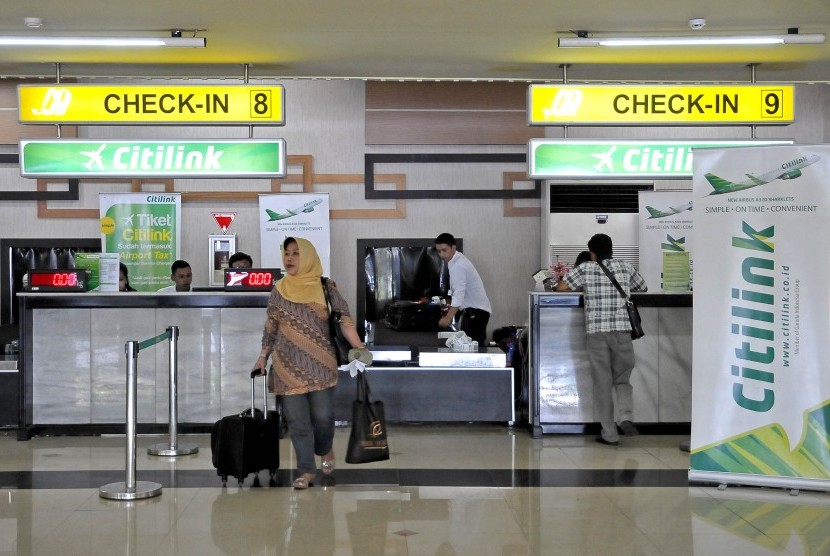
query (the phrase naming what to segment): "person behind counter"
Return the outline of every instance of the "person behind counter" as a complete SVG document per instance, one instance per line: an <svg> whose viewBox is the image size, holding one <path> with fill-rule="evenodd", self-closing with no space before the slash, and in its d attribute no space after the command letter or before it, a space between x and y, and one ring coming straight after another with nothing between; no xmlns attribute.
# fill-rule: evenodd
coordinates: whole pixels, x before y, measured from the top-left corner
<svg viewBox="0 0 830 556"><path fill-rule="evenodd" d="M602 430L596 439L599 443L616 446L620 443L617 422L626 436L637 436L638 432L633 422L633 390L629 380L635 364L633 344L630 334L630 325L625 307L625 300L602 269L600 263L615 277L627 295L631 291L647 291L646 283L638 271L627 261L612 258L612 239L607 234L596 234L587 242L592 260L574 267L556 286L557 291L583 291L586 319L586 351L592 370L594 400ZM614 414L614 394L616 394L616 422Z"/></svg>
<svg viewBox="0 0 830 556"><path fill-rule="evenodd" d="M229 268L253 268L253 260L251 256L245 253L240 251L235 253L230 257L229 262Z"/></svg>
<svg viewBox="0 0 830 556"><path fill-rule="evenodd" d="M135 292L136 290L130 285L129 281L129 277L128 268L125 263L121 262L119 264L119 292Z"/></svg>
<svg viewBox="0 0 830 556"><path fill-rule="evenodd" d="M252 369L253 373L264 374L269 355L272 363L269 381L271 391L281 397L283 414L297 459L297 476L293 483L294 489L305 489L312 485L317 471L315 455L321 456L321 468L324 475L331 474L335 470L333 392L338 379L337 362L329 331L328 318L329 314L321 281L322 266L316 250L311 242L303 238L287 237L281 247L284 275L272 290L268 303L260 353ZM332 280L328 284L332 309L342 313L341 327L343 334L353 348L348 355L350 360L357 359L368 365L372 362L371 352L366 349L357 332L346 302Z"/></svg>
<svg viewBox="0 0 830 556"><path fill-rule="evenodd" d="M183 260L176 260L171 266L171 274L170 279L176 284L159 289L158 292L188 292L191 290L192 272L190 264Z"/></svg>
<svg viewBox="0 0 830 556"><path fill-rule="evenodd" d="M486 345L486 331L492 309L481 279L476 269L467 257L457 250L455 237L448 233L442 233L436 238L435 243L439 256L448 266L450 279L451 305L447 313L438 322L439 327L444 328L448 327L457 313L461 315L459 329L465 333L482 347Z"/></svg>
<svg viewBox="0 0 830 556"><path fill-rule="evenodd" d="M574 269L582 264L582 263L587 262L592 260L590 251L586 250L582 250L578 255L573 266Z"/></svg>

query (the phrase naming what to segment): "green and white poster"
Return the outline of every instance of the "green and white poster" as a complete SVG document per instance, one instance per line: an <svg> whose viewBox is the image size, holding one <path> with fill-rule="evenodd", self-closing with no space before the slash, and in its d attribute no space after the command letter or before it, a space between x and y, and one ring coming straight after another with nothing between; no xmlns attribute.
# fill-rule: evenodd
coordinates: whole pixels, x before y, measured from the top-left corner
<svg viewBox="0 0 830 556"><path fill-rule="evenodd" d="M329 197L328 193L284 193L259 195L260 225L261 263L264 268L282 268L282 261L280 247L286 237L299 237L309 240L314 246L322 263L324 276L330 276L330 242Z"/></svg>
<svg viewBox="0 0 830 556"><path fill-rule="evenodd" d="M100 222L102 237L102 252L119 253L121 262L127 265L131 285L138 291L153 292L170 285L170 266L179 256L181 225L181 194L165 193L131 193L123 194L103 193L99 195L100 205Z"/></svg>
<svg viewBox="0 0 830 556"><path fill-rule="evenodd" d="M88 270L87 288L91 290L105 292L117 292L119 284L119 253L75 253L75 268Z"/></svg>
<svg viewBox="0 0 830 556"><path fill-rule="evenodd" d="M695 272L693 343L693 393L690 480L822 490L830 490L830 447L827 442L830 419L830 259L823 239L830 231L830 145L695 150L694 156L694 188Z"/></svg>
<svg viewBox="0 0 830 556"><path fill-rule="evenodd" d="M639 270L651 289L669 292L687 292L692 289L693 249L692 191L678 190L676 191L639 191Z"/></svg>

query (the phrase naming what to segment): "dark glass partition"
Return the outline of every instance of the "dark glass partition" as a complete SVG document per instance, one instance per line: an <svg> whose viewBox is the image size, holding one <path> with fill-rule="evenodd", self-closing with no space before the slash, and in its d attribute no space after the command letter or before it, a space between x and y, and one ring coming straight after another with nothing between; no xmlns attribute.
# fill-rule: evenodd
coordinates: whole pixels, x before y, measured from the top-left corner
<svg viewBox="0 0 830 556"><path fill-rule="evenodd" d="M73 239L53 238L43 238L33 239L17 238L0 240L0 252L2 256L0 263L2 278L0 282L0 304L2 308L1 325L17 324L18 306L15 299L15 294L22 289L24 275L30 269L42 269L75 268L74 255L79 252L101 252L101 238L77 238Z"/></svg>
<svg viewBox="0 0 830 556"><path fill-rule="evenodd" d="M449 287L449 275L435 248L434 238L385 238L381 239L361 239L357 241L358 270L356 320L361 335L365 335L368 328L375 345L402 345L425 346L437 345L437 321L440 316L440 306L430 302L434 296L447 297ZM458 248L462 250L462 240L456 239Z"/></svg>

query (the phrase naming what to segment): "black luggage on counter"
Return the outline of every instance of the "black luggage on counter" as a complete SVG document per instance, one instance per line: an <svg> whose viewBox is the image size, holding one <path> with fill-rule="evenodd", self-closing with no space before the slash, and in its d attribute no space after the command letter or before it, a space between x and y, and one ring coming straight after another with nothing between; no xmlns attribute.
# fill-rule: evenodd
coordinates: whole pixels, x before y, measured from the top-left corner
<svg viewBox="0 0 830 556"><path fill-rule="evenodd" d="M269 470L271 486L276 484L276 472L279 467L279 442L280 414L276 411L268 411L267 394L267 375L260 375L266 378L263 384L264 411L254 408L254 397L256 376L252 374L251 383L251 407L239 414L224 417L215 423L211 432L212 463L225 486L228 476L236 477L240 486L248 475L264 469ZM258 484L258 475L254 480L254 484Z"/></svg>
<svg viewBox="0 0 830 556"><path fill-rule="evenodd" d="M441 317L440 306L437 304L421 303L403 300L399 300L389 304L386 309L385 320L386 326L394 330L401 331L438 331L438 322Z"/></svg>

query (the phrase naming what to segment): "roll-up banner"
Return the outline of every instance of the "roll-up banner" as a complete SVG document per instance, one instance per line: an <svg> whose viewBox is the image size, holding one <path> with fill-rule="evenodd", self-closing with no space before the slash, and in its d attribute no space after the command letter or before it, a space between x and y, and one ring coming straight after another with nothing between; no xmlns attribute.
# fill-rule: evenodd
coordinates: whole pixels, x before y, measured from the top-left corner
<svg viewBox="0 0 830 556"><path fill-rule="evenodd" d="M693 188L695 244L695 268L693 344L693 393L690 480L822 490L830 490L830 451L827 444L830 419L830 260L824 240L830 228L830 145L695 150Z"/></svg>
<svg viewBox="0 0 830 556"><path fill-rule="evenodd" d="M692 191L639 191L639 271L650 286L650 291L660 285L659 289L668 292L687 292L692 290L693 251L692 246Z"/></svg>
<svg viewBox="0 0 830 556"><path fill-rule="evenodd" d="M181 195L176 193L103 193L99 195L100 211L100 222L103 253L120 253L120 261L127 264L130 284L138 291L151 292L172 285L170 278L172 263L179 258L181 231Z"/></svg>
<svg viewBox="0 0 830 556"><path fill-rule="evenodd" d="M309 240L315 247L322 264L324 276L330 276L330 222L329 217L330 209L328 193L288 193L284 194L264 194L259 196L261 252L260 260L263 268L283 268L280 247L286 237L299 237Z"/></svg>

